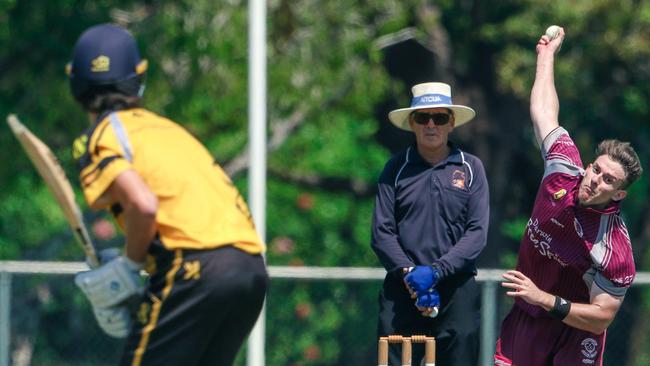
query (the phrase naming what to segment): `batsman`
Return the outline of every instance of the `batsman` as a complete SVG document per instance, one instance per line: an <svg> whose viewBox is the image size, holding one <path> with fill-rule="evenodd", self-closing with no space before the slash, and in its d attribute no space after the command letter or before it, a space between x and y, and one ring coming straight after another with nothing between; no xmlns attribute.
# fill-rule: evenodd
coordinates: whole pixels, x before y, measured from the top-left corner
<svg viewBox="0 0 650 366"><path fill-rule="evenodd" d="M89 116L90 127L74 141L73 151L80 169L80 182L86 201L91 208L109 210L124 233L125 243L116 255L100 253L102 263L100 267L77 274L75 281L89 300L100 327L110 336L127 338L119 365L231 365L241 344L253 326L261 310L268 282L267 272L262 254L265 248L256 231L246 204L234 185L205 147L177 123L141 107L147 61L141 58L135 39L123 28L108 23L88 28L77 41L67 70L72 95ZM150 273L145 284L139 274L143 269Z"/></svg>

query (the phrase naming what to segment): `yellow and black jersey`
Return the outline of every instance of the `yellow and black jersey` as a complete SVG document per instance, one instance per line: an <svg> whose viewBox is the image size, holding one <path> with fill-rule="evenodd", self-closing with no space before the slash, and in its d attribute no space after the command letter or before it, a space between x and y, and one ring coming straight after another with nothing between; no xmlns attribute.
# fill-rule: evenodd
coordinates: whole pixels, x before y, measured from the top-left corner
<svg viewBox="0 0 650 366"><path fill-rule="evenodd" d="M124 230L123 216L119 207L115 202L98 202L100 197L120 173L128 169L136 171L158 199L159 207L156 218L158 233L161 241L167 249L209 249L231 244L251 254L264 252L264 245L256 232L246 203L230 179L216 162L204 146L182 127L170 120L143 109L130 109L107 114L74 142L73 155L79 161L81 186L88 204L92 206L98 204L102 208L111 209L119 224Z"/></svg>

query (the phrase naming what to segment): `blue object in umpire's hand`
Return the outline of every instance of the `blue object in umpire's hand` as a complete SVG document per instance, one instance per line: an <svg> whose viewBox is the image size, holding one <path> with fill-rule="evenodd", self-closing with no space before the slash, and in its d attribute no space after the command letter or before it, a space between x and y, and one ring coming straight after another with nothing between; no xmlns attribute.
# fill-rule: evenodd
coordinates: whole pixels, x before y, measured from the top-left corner
<svg viewBox="0 0 650 366"><path fill-rule="evenodd" d="M440 304L440 297L438 291L433 289L429 292L418 296L416 303L416 306L420 307L431 308L439 308Z"/></svg>
<svg viewBox="0 0 650 366"><path fill-rule="evenodd" d="M418 309L422 311L422 315L430 318L434 318L438 316L440 305L440 297L438 291L432 288L429 292L418 297L415 304L418 308ZM424 311L423 312L423 308L428 311Z"/></svg>
<svg viewBox="0 0 650 366"><path fill-rule="evenodd" d="M433 288L437 283L440 277L440 274L437 268L428 265L415 266L405 277L405 280L408 285L418 296L429 293L429 290Z"/></svg>

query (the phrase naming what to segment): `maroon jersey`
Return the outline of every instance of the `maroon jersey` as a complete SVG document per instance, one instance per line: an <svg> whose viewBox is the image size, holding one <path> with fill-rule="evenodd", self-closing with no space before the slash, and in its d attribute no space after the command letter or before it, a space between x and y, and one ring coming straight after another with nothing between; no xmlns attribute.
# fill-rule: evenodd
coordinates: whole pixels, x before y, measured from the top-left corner
<svg viewBox="0 0 650 366"><path fill-rule="evenodd" d="M577 199L578 189L584 174L583 166L578 150L565 129L558 127L545 138L542 149L545 166L544 176L536 198L533 210L521 241L517 269L532 280L542 290L577 303L589 303L591 286L596 285L606 292L617 297L623 296L635 277L635 268L629 235L620 214L618 203L614 202L603 210L579 206ZM534 318L548 314L543 308L529 304L517 297L515 304Z"/></svg>

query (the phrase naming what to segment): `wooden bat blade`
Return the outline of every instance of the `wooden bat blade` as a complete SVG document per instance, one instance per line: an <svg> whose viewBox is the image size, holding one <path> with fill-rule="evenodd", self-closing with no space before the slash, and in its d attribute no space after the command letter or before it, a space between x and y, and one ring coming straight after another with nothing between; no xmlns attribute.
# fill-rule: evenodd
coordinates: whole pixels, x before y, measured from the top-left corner
<svg viewBox="0 0 650 366"><path fill-rule="evenodd" d="M47 145L29 131L18 119L15 115L8 115L7 121L12 131L19 141L29 158L32 162L54 196L59 206L62 210L68 223L74 232L75 236L85 253L88 263L92 267L97 267L99 264L94 247L84 223L81 211L75 200L74 192L71 185L57 159Z"/></svg>

